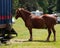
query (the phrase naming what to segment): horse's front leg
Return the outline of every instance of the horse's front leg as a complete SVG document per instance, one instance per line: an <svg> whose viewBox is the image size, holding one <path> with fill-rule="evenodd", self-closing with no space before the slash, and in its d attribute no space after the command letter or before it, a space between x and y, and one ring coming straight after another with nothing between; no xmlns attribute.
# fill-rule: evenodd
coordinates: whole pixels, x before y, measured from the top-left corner
<svg viewBox="0 0 60 48"><path fill-rule="evenodd" d="M48 35L47 40L48 42L51 34L51 30L52 29L48 28Z"/></svg>
<svg viewBox="0 0 60 48"><path fill-rule="evenodd" d="M32 41L32 28L28 28L29 30L30 36L29 41Z"/></svg>

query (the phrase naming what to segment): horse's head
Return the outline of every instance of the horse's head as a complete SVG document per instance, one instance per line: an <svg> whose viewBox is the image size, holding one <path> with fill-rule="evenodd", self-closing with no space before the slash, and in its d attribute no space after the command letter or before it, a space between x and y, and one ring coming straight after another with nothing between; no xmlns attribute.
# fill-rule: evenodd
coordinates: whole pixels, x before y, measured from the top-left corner
<svg viewBox="0 0 60 48"><path fill-rule="evenodd" d="M26 18L30 16L28 15L31 15L31 13L23 8L18 8L16 11L16 18L15 16L16 19L20 17Z"/></svg>
<svg viewBox="0 0 60 48"><path fill-rule="evenodd" d="M22 16L21 11L23 8L19 8L16 10L16 14L15 18L17 19Z"/></svg>

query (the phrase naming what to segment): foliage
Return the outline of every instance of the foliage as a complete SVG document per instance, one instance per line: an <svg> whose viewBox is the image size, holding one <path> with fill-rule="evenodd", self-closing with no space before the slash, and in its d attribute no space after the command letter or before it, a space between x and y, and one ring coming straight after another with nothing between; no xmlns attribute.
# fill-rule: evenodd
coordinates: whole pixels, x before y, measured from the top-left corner
<svg viewBox="0 0 60 48"><path fill-rule="evenodd" d="M15 11L18 7L19 1L17 0L12 0L12 13L14 16L15 12Z"/></svg>
<svg viewBox="0 0 60 48"><path fill-rule="evenodd" d="M13 14L15 14L15 10L19 7L23 7L28 10L30 11L34 11L38 9L44 11L42 12L46 13L48 12L47 8L50 6L52 6L48 4L53 3L51 4L56 6L52 8L54 9L51 10L56 11L56 9L59 13L60 11L60 1L59 3L60 0L13 0Z"/></svg>
<svg viewBox="0 0 60 48"><path fill-rule="evenodd" d="M60 14L60 0L57 0L57 6L56 4L57 8L57 12L59 12Z"/></svg>
<svg viewBox="0 0 60 48"><path fill-rule="evenodd" d="M43 8L43 12L46 13L47 13L47 10L48 4L47 0L38 0L38 4Z"/></svg>

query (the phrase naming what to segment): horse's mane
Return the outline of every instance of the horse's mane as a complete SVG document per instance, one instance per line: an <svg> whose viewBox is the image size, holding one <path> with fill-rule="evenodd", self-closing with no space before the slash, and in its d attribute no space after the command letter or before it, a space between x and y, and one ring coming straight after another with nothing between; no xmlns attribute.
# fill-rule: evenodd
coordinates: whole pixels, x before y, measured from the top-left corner
<svg viewBox="0 0 60 48"><path fill-rule="evenodd" d="M30 14L31 16L31 13L25 9L23 8L19 8L18 7L17 12L19 12L20 16L26 19L30 19L31 18Z"/></svg>
<svg viewBox="0 0 60 48"><path fill-rule="evenodd" d="M23 8L18 8L21 9L22 12L27 16L31 15L31 13Z"/></svg>

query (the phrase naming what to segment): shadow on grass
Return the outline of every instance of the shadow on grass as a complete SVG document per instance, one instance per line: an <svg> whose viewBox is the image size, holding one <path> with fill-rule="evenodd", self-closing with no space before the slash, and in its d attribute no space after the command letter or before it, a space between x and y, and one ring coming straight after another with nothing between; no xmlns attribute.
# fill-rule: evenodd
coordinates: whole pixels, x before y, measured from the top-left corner
<svg viewBox="0 0 60 48"><path fill-rule="evenodd" d="M25 40L18 40L20 41L16 40L14 41L17 42L54 42L56 41L52 41L40 40L31 40L33 41Z"/></svg>
<svg viewBox="0 0 60 48"><path fill-rule="evenodd" d="M56 41L52 41L40 40L33 40L33 42L54 42Z"/></svg>
<svg viewBox="0 0 60 48"><path fill-rule="evenodd" d="M9 42L4 43L2 43L6 45L4 46L9 45L12 43L23 43L28 42L26 43L31 42L44 42L42 43L46 42L47 43L53 42L55 41L51 41L41 40L34 40L30 41L25 39L16 39L14 40L14 39L10 41L12 42L7 41ZM1 45L1 44L0 43L0 45Z"/></svg>

